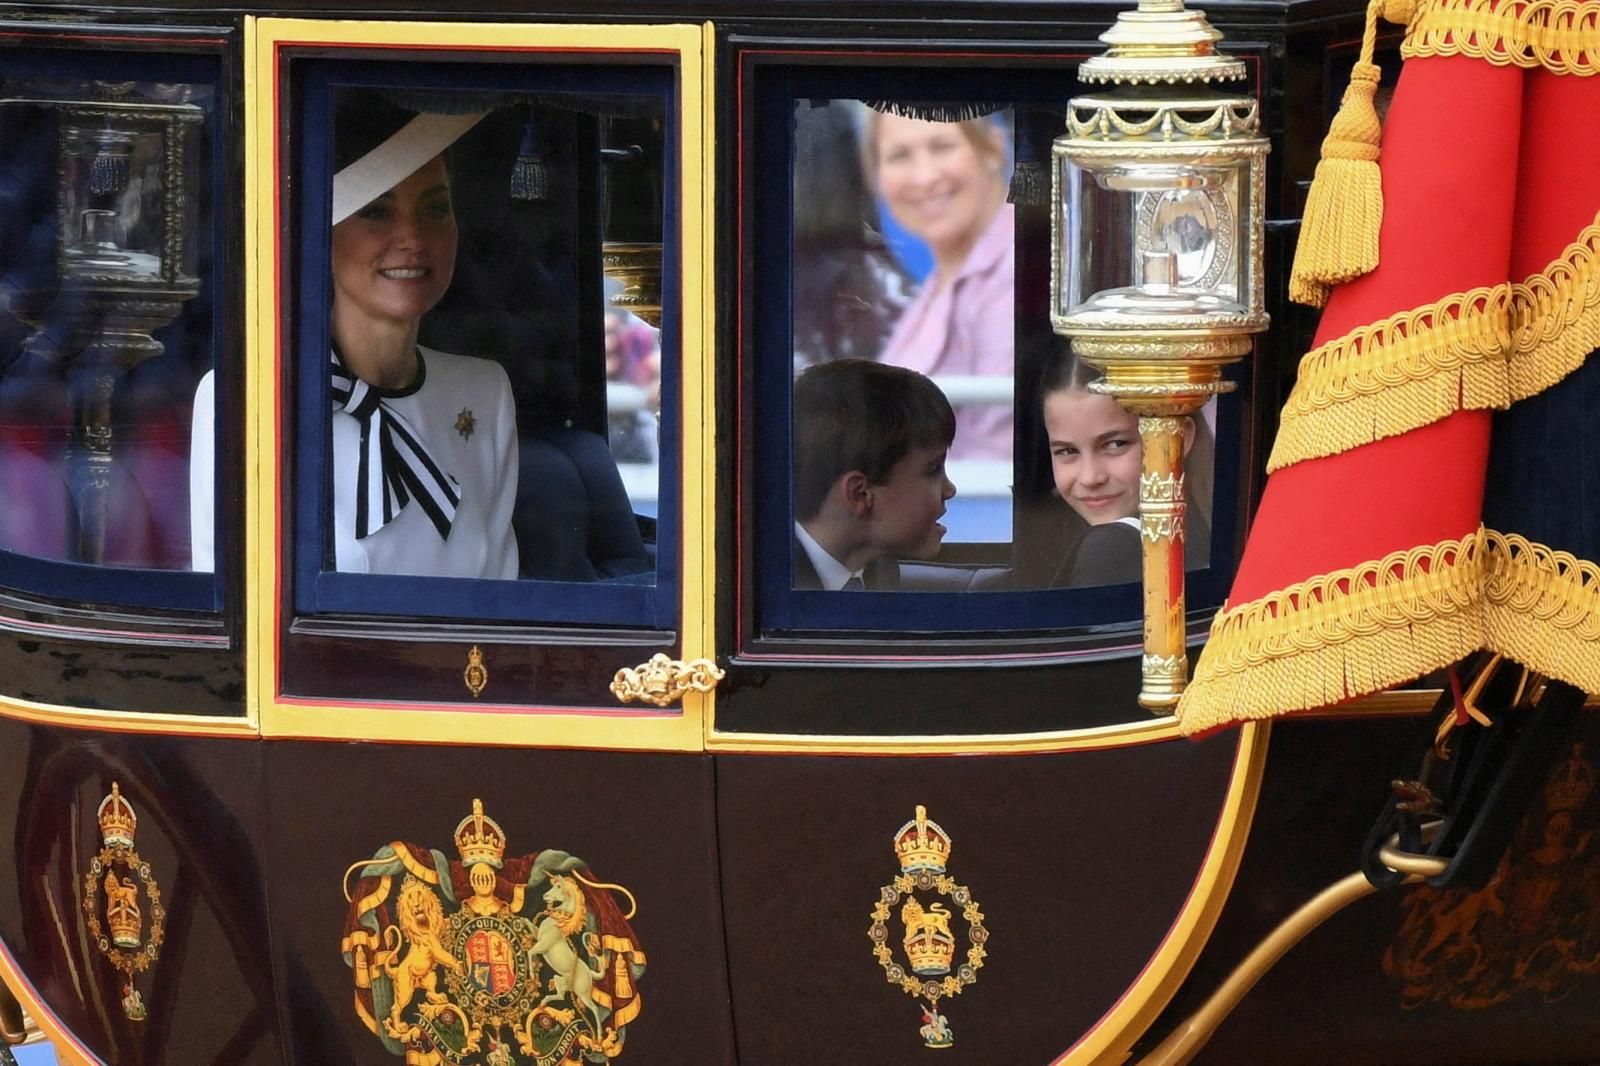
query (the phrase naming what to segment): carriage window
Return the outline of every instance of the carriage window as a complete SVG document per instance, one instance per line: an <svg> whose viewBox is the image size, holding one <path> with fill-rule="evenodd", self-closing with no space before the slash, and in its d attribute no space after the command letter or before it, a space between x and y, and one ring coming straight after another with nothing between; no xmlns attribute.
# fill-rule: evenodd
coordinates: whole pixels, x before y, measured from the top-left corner
<svg viewBox="0 0 1600 1066"><path fill-rule="evenodd" d="M760 619L765 630L858 629L1061 629L1137 620L1142 561L1137 512L1142 451L1136 416L1088 388L1100 372L1079 361L1049 326L1050 142L1062 129L1071 83L1048 88L1022 70L804 68L759 66L751 102L758 124L754 167L746 173L760 218L789 216L789 232L775 240L768 227L752 234L758 262L788 259L788 279L755 279L758 423L748 429L761 464L790 471L788 499L758 496ZM1189 419L1186 475L1191 601L1216 601L1226 575L1205 580L1214 558L1229 559L1237 474L1217 464L1219 434L1228 466L1239 454L1239 403L1229 398ZM816 594L842 591L903 594L852 598ZM773 433L770 414L780 410L787 433Z"/></svg>
<svg viewBox="0 0 1600 1066"><path fill-rule="evenodd" d="M1033 157L1018 162L1018 121L1031 156L1042 139L1039 109L832 99L795 103L793 357L794 589L972 590L1110 585L1140 580L1137 512L1141 450L1136 417L1086 387L1099 373L1078 361L1018 295L1017 244L1049 235L1024 217L1031 200L1050 193ZM1215 410L1190 422L1190 567L1207 564Z"/></svg>
<svg viewBox="0 0 1600 1066"><path fill-rule="evenodd" d="M672 70L666 66L607 69L562 66L475 68L309 63L306 98L305 188L323 192L302 205L297 431L306 462L297 479L299 606L308 610L654 625L672 597L656 595L673 577L670 473L675 469L676 309Z"/></svg>
<svg viewBox="0 0 1600 1066"><path fill-rule="evenodd" d="M214 607L213 565L217 536L212 460L218 424L209 383L217 344L211 271L218 228L213 225L214 62L196 57L162 57L159 64L134 56L74 57L8 54L0 102L0 502L0 584L86 600L190 608Z"/></svg>

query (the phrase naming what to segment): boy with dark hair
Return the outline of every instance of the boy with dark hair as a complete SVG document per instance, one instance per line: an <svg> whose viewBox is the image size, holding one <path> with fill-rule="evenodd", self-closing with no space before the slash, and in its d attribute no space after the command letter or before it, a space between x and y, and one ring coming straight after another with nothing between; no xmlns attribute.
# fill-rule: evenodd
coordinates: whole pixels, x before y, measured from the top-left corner
<svg viewBox="0 0 1600 1066"><path fill-rule="evenodd" d="M801 373L794 386L794 587L830 590L896 587L899 558L930 559L937 555L946 529L938 520L956 489L945 474L945 457L955 433L955 415L946 397L930 379L908 368L852 358L820 364Z"/></svg>

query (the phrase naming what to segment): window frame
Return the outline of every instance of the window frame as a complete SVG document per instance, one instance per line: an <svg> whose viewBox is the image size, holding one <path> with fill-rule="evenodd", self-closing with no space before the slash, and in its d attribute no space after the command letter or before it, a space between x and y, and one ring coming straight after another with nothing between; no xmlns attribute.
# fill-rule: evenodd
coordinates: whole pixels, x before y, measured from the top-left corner
<svg viewBox="0 0 1600 1066"><path fill-rule="evenodd" d="M677 612L678 522L660 521L656 570L651 583L565 582L536 579L495 580L344 573L323 566L329 546L331 492L324 463L297 463L294 487L294 583L297 616L354 615L405 618L473 618L499 623L545 625L579 624L622 628L672 629ZM317 412L319 418L294 418L296 455L325 457L331 416L326 364L315 355L326 347L331 294L325 268L328 258L328 201L316 191L330 188L332 138L325 135L315 151L301 147L298 186L309 193L295 204L298 221L298 344L293 370L297 412ZM332 95L346 89L399 87L427 91L439 89L440 70L398 70L394 63L337 70L322 58L311 58L300 76L300 132L329 130ZM663 95L665 187L663 191L662 291L670 294L678 285L682 259L674 217L680 199L675 78L662 66L669 85ZM681 386L681 301L663 306L662 340L663 364L660 432L663 442L680 442L678 397ZM518 68L492 80L488 69L479 68L454 91L550 93L579 96L580 90L484 84L489 80L521 83L539 74ZM660 449L658 512L677 518L680 447ZM562 70L556 80L573 77Z"/></svg>
<svg viewBox="0 0 1600 1066"><path fill-rule="evenodd" d="M104 579L113 569L77 564L88 582L74 593L29 578L35 573L54 573L46 560L12 553L24 575L0 588L0 676L10 679L0 694L0 714L17 719L78 728L89 726L126 732L229 736L254 735L259 727L246 694L243 505L238 499L216 512L216 565L211 575L179 571L124 571L159 584L179 575L198 579L197 608L116 601L106 597ZM213 67L214 126L209 135L213 186L211 270L213 361L220 379L215 453L218 470L242 465L243 363L228 355L239 350L243 316L242 252L238 239L244 211L236 193L242 178L240 159L223 128L240 103L238 83L242 39L237 25L202 22L183 26L147 23L95 24L0 20L0 55L34 55L54 72L57 60L106 55L170 69L173 58Z"/></svg>
<svg viewBox="0 0 1600 1066"><path fill-rule="evenodd" d="M195 164L198 185L205 188L212 206L208 241L203 218L198 241L208 261L195 300L208 293L211 306L209 336L218 395L212 446L215 457L227 455L231 421L238 416L233 397L237 370L226 365L235 326L230 310L237 296L226 280L235 253L229 248L227 198L230 164L223 142L223 126L234 104L225 55L217 38L173 35L171 51L156 52L145 35L130 30L88 52L70 35L46 35L35 31L7 35L4 44L10 77L60 77L61 63L73 68L106 63L110 80L169 81L208 86L211 94L202 142L207 160ZM45 610L50 604L99 606L162 615L161 629L184 623L195 626L197 639L211 641L229 599L225 561L230 538L226 508L215 509L213 537L218 553L213 572L100 564L45 558L0 547L0 587ZM221 463L215 464L213 492L221 500ZM176 65L183 76L172 76Z"/></svg>
<svg viewBox="0 0 1600 1066"><path fill-rule="evenodd" d="M786 143L781 177L753 174L773 112L762 111L761 80L788 67L822 77L842 71L868 81L909 66L947 75L958 68L998 69L1063 82L1062 99L1074 96L1072 71L1081 60L1104 49L1092 39L1099 25L1075 39L927 43L925 39L886 35L869 43L775 38L729 30L719 73L739 87L719 112L740 137L719 156L730 224L723 253L736 272L722 283L736 295L720 339L735 357L718 373L736 400L721 417L719 469L739 494L718 520L720 582L733 608L718 616L729 676L715 705L707 742L712 751L889 754L971 751L1064 751L1168 739L1178 735L1172 717L1153 718L1136 704L1143 628L1137 586L1070 590L1081 598L1123 595L1127 613L1121 619L1066 628L1052 621L1037 628L983 628L969 624L976 596L1062 596L1064 590L944 595L950 611L943 621L887 633L858 625L889 592L844 596L834 617L779 628L763 613L762 548L789 558L788 499L781 501L783 516L758 525L759 477L772 461L787 474L792 335L786 307L781 329L758 321L762 226L774 216L770 187L779 185L786 213L793 188ZM1211 575L1217 587L1212 596L1190 598L1187 627L1191 651L1203 644L1215 607L1226 593L1260 484L1251 471L1265 427L1252 404L1274 381L1275 370L1256 356L1235 369L1239 432L1218 461L1213 522L1212 567L1189 576ZM870 92L808 85L793 98L913 98L905 90ZM758 435L776 423L785 439L781 458L772 459ZM1270 61L1263 44L1247 41L1240 49L1258 70ZM908 592L897 597L909 617L936 593ZM780 594L793 595L788 561L782 561ZM771 284L783 301L792 298L788 276ZM785 217L782 262L790 269L789 220Z"/></svg>
<svg viewBox="0 0 1600 1066"><path fill-rule="evenodd" d="M830 593L794 589L789 529L793 526L792 493L755 494L756 520L744 533L755 559L740 559L740 583L755 594L741 597L740 655L792 654L872 658L871 644L887 655L993 656L997 642L1013 646L1018 635L1033 635L1060 651L1111 651L1142 624L1141 588L1135 583L1069 589L1025 589L971 593L864 591L845 599ZM1039 63L1053 62L1058 90L1038 96L1063 102L1084 89L1062 76L1059 63L1081 60L1082 53L944 52L922 49L894 51L830 51L824 65L813 51L767 49L744 52L740 124L753 146L741 154L738 187L745 206L756 202L755 217L793 219L793 125L761 120L803 99L915 99L915 89L890 91L896 84L915 86L968 71L970 80L993 72L1020 84ZM743 278L739 291L749 322L741 339L741 380L749 383L740 396L740 486L753 487L752 471L791 470L792 362L779 357L792 350L792 229L769 225L746 227L739 261L785 262L783 277ZM1240 389L1219 399L1212 538L1209 564L1188 572L1190 611L1210 616L1226 596L1243 527L1239 505L1249 483L1242 462L1249 450L1252 365L1229 370ZM762 176L758 169L774 158L789 161L783 175Z"/></svg>
<svg viewBox="0 0 1600 1066"><path fill-rule="evenodd" d="M710 314L704 272L711 234L704 210L709 184L704 155L709 140L704 27L679 24L642 25L350 22L265 18L246 19L252 95L246 100L247 157L256 161L247 200L257 253L252 265L250 411L253 466L250 521L263 550L253 553L251 631L257 642L252 684L265 735L699 751L706 694L692 692L666 707L621 703L607 689L613 673L658 653L686 659L708 654L700 486L709 482L702 441L686 429L701 423L710 400L703 340ZM496 619L468 622L408 615L300 614L294 599L293 547L292 368L298 324L289 317L297 262L287 253L298 231L280 180L294 154L289 122L295 59L339 57L524 62L607 62L596 55L671 67L677 113L678 285L680 462L670 490L678 499L676 593L661 597L661 615L641 627ZM488 674L488 687L472 695L466 682L475 652ZM510 590L534 581L502 582Z"/></svg>

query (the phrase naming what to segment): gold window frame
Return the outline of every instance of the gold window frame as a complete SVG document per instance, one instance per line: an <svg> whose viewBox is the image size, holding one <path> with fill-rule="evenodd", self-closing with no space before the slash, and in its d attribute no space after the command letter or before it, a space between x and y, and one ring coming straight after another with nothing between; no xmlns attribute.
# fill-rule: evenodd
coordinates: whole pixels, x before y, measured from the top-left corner
<svg viewBox="0 0 1600 1066"><path fill-rule="evenodd" d="M356 701L284 696L279 685L285 560L278 549L289 515L284 484L281 370L288 340L283 331L284 212L281 107L287 98L286 61L294 50L367 49L425 54L665 53L674 56L680 116L678 144L682 425L686 427L681 466L680 653L684 659L713 658L711 603L710 487L713 456L708 434L692 431L708 424L713 408L710 342L711 179L710 26L694 24L632 25L345 21L251 17L245 23L246 455L246 682L248 715L265 737L701 752L712 693L688 692L677 707L661 710L622 705L580 708L474 702L465 689L459 702L418 704L391 700Z"/></svg>

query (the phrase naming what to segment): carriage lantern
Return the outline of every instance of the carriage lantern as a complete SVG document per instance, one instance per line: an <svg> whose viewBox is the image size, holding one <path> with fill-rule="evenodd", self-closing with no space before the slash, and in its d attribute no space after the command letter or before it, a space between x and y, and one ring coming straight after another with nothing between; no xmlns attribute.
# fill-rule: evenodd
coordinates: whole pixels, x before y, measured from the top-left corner
<svg viewBox="0 0 1600 1066"><path fill-rule="evenodd" d="M1106 89L1074 98L1068 104L1066 132L1054 140L1052 174L1052 327L1070 340L1076 356L1103 372L1090 387L1138 414L1143 451L1139 509L1144 581L1144 652L1139 703L1158 714L1172 710L1186 683L1184 580L1185 518L1183 420L1234 383L1223 378L1224 367L1241 359L1269 321L1263 309L1262 255L1266 141L1260 133L1256 98L1210 86L1244 79L1244 63L1216 52L1220 36L1202 12L1186 10L1180 0L1141 0L1138 10L1125 12L1100 39L1111 47L1080 67L1080 80Z"/></svg>
<svg viewBox="0 0 1600 1066"><path fill-rule="evenodd" d="M111 398L120 375L164 350L152 334L172 321L198 290L195 235L198 231L195 160L203 109L187 100L187 85L138 86L130 82L94 82L82 98L21 97L0 99L0 109L48 109L56 115L59 133L55 175L55 273L9 296L5 307L33 328L24 348L65 369L73 391L73 433L68 450L69 481L80 521L76 561L101 563L105 549L112 442Z"/></svg>

